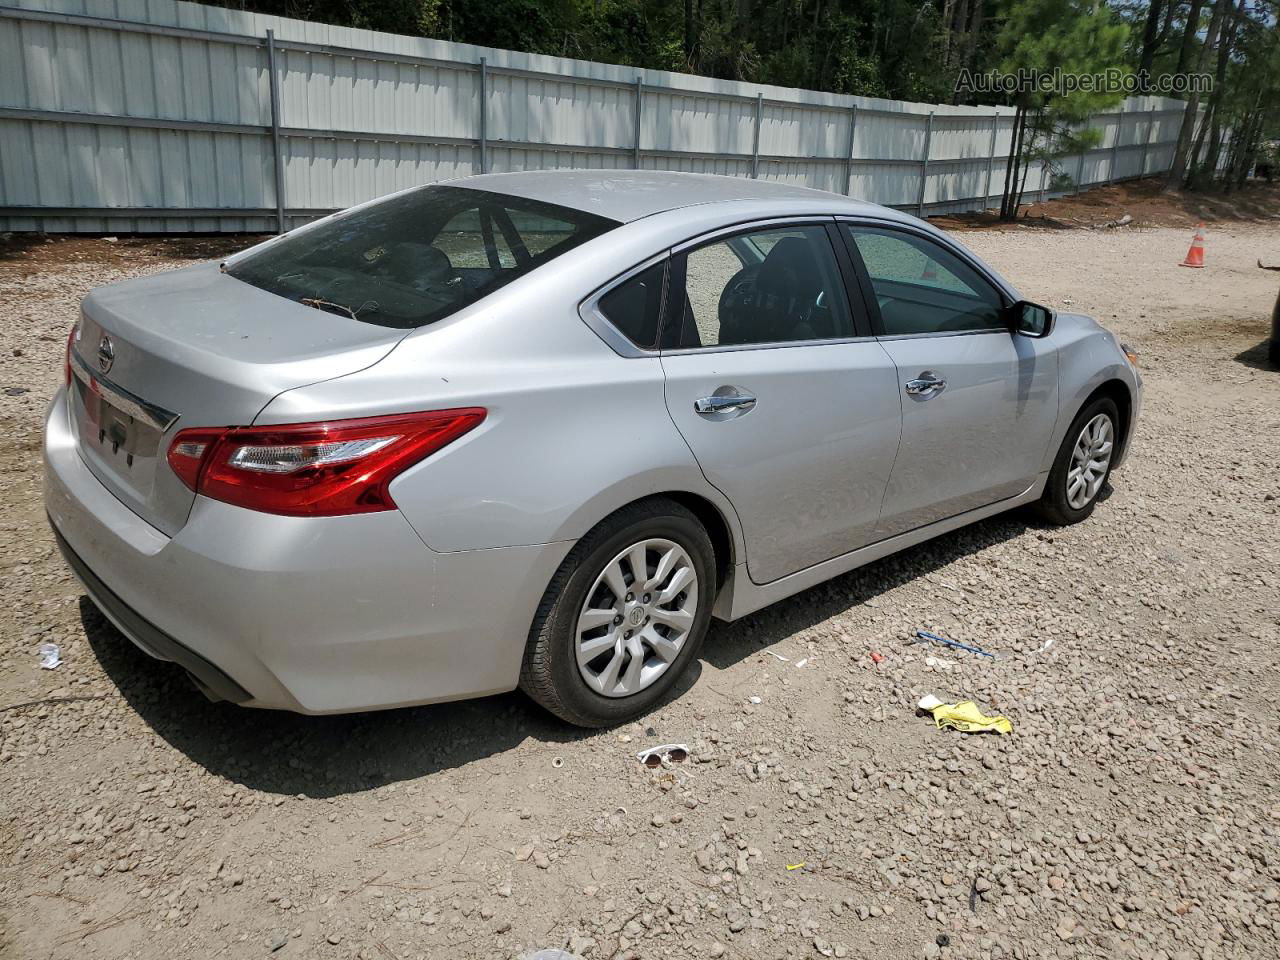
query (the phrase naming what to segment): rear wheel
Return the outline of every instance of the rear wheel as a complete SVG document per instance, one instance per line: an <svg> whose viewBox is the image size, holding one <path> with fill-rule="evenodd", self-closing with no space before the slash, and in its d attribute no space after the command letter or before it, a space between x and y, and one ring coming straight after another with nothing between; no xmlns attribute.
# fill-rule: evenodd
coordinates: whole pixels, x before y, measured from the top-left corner
<svg viewBox="0 0 1280 960"><path fill-rule="evenodd" d="M697 655L708 626L715 589L715 555L708 534L694 515L673 500L655 498L625 507L591 530L570 553L548 587L532 626L521 674L521 687L535 700L566 721L585 727L611 726L636 718L662 699Z"/></svg>
<svg viewBox="0 0 1280 960"><path fill-rule="evenodd" d="M1110 473L1117 443L1119 418L1116 404L1110 398L1101 397L1088 404L1076 417L1064 438L1037 509L1043 518L1057 525L1068 525L1082 521L1091 515Z"/></svg>

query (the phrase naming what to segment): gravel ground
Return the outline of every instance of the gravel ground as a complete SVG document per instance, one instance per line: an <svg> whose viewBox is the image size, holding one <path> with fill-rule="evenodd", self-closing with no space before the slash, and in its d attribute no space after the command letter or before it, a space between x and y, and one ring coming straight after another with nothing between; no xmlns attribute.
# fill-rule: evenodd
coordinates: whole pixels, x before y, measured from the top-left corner
<svg viewBox="0 0 1280 960"><path fill-rule="evenodd" d="M306 718L206 703L171 666L148 660L103 622L69 577L46 530L40 500L38 420L59 379L63 339L81 296L94 285L174 264L179 245L74 240L0 252L0 291L11 321L0 386L0 484L4 485L0 595L0 957L27 958L509 958L540 947L566 947L582 957L1169 958L1260 958L1280 955L1280 687L1273 659L1280 598L1280 373L1266 368L1261 347L1277 278L1252 267L1257 255L1280 259L1276 225L1226 224L1210 230L1206 271L1178 269L1190 237L1186 228L1102 231L1018 229L963 237L1033 298L1097 315L1140 350L1147 384L1146 413L1130 461L1089 523L1047 530L1020 513L992 519L825 584L733 625L715 625L690 689L636 726L586 734L560 725L520 696L348 717ZM922 694L975 701L1013 720L1012 737L970 737L938 730L912 708ZM987 647L994 661L904 645L920 626ZM672 740L690 744L691 762L651 771L634 761L636 749ZM37 669L37 645L59 642L65 662L53 672Z"/></svg>

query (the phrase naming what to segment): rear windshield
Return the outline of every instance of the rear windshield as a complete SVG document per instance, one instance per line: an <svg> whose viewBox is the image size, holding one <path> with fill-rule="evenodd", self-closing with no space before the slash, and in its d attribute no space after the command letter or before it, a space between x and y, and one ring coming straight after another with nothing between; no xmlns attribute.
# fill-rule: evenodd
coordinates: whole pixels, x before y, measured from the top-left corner
<svg viewBox="0 0 1280 960"><path fill-rule="evenodd" d="M485 191L447 186L427 186L342 214L316 227L282 239L228 267L226 272L235 278L291 300L381 326L413 329L444 318L543 264L618 225L615 221L567 208Z"/></svg>

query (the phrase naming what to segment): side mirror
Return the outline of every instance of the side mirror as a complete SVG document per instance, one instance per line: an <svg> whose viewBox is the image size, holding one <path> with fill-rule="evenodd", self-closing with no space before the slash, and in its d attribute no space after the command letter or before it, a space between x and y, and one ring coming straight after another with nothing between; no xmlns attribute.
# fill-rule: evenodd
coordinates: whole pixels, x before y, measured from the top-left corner
<svg viewBox="0 0 1280 960"><path fill-rule="evenodd" d="M1014 333L1031 338L1045 338L1052 332L1056 315L1050 308L1025 300L1013 304L1009 309L1010 325Z"/></svg>

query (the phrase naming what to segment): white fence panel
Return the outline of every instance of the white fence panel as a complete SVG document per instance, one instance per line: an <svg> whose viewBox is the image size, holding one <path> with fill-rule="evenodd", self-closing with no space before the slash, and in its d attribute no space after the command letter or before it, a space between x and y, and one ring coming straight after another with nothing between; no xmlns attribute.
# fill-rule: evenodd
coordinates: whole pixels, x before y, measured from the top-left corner
<svg viewBox="0 0 1280 960"><path fill-rule="evenodd" d="M168 0L0 0L0 229L62 231L264 231L283 228L404 187L488 171L585 168L672 170L764 178L829 190L921 213L984 209L1002 190L1012 131L1012 109L906 103L711 79L338 27ZM1169 165L1183 110L1179 101L1131 98L1119 110L1093 119L1103 138L1097 147L1062 164L1081 186L1159 172ZM1026 179L1028 195L1050 195L1050 174L1034 165Z"/></svg>

